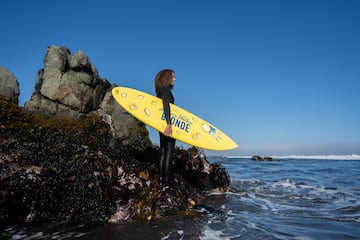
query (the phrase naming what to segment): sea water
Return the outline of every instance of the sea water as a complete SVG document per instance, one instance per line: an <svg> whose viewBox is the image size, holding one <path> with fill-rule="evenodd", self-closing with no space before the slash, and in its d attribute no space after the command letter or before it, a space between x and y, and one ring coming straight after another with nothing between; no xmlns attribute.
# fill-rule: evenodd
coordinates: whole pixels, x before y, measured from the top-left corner
<svg viewBox="0 0 360 240"><path fill-rule="evenodd" d="M224 194L209 194L196 209L200 214L198 218L191 218L175 216L149 222L135 221L126 223L85 226L74 226L61 229L48 227L30 228L18 226L8 226L2 230L0 237L7 239L86 239L90 240L99 239L206 239L292 239L296 240L325 239L360 239L360 155L334 156L274 156L274 161L253 161L250 156L233 156L207 157L210 162L220 162L227 170L231 179L231 191Z"/></svg>

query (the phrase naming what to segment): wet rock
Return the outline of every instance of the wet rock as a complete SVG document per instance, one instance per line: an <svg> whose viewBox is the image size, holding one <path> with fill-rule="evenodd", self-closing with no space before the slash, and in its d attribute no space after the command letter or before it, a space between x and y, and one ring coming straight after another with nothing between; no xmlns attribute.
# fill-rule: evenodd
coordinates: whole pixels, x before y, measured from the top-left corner
<svg viewBox="0 0 360 240"><path fill-rule="evenodd" d="M197 216L195 212L191 210L205 192L217 189L228 189L229 179L225 170L220 165L207 163L206 156L194 147L187 150L177 148L174 158L174 173L171 191L161 191L157 168L158 148L151 145L141 150L124 144L120 141L113 141L111 126L96 115L89 115L78 119L60 118L50 118L39 115L28 114L15 104L6 100L0 99L0 108L0 224L15 222L26 222L30 223L47 222L59 223L100 221L105 222L113 222L126 221L130 219L142 219L148 221L152 219L175 215Z"/></svg>
<svg viewBox="0 0 360 240"><path fill-rule="evenodd" d="M193 147L186 150L180 150L176 151L176 155L175 168L178 173L182 175L186 178L188 182L191 182L193 186L204 191L226 191L230 183L229 177L226 170L219 164L210 164L206 159L205 154L201 152L198 148Z"/></svg>
<svg viewBox="0 0 360 240"><path fill-rule="evenodd" d="M173 160L174 166L172 188L163 192L159 182L158 163L159 148L151 143L145 126L124 111L111 96L112 85L105 79L99 77L95 67L83 52L79 51L73 55L64 47L52 46L47 49L43 69L39 70L33 95L23 108L19 107L14 99L18 93L14 79L5 81L14 83L14 94L9 97L0 95L0 224L24 222L32 223L45 222L57 223L92 222L117 222L132 219L149 220L175 214L179 215L196 216L195 212L191 209L206 192L213 191L226 191L230 181L226 170L218 164L210 164L203 153L198 148L176 149Z"/></svg>
<svg viewBox="0 0 360 240"><path fill-rule="evenodd" d="M253 160L260 161L273 161L273 158L269 157L263 157L255 155L254 157L253 155L251 159Z"/></svg>
<svg viewBox="0 0 360 240"><path fill-rule="evenodd" d="M19 84L15 76L9 71L5 68L1 66L0 67L0 96L13 102L17 104L18 102L18 98L20 93L19 88Z"/></svg>

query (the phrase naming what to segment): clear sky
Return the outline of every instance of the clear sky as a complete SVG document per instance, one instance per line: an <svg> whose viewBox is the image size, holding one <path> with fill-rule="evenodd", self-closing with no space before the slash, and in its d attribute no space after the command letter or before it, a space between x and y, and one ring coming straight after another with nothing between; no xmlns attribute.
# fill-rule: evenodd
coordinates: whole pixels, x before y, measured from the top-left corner
<svg viewBox="0 0 360 240"><path fill-rule="evenodd" d="M144 0L113 1L73 0L30 1L23 0L2 0L0 19L0 64L13 72L20 84L20 105L29 100L34 90L37 71L42 68L47 46L54 45L67 47L73 53L82 50L97 68L99 74L110 82L154 93L154 75L163 68L175 69L177 78L174 90L175 102L215 125L235 140L240 148L224 154L345 154L360 153L360 1L356 0ZM155 143L158 137L156 131L150 130L150 135Z"/></svg>

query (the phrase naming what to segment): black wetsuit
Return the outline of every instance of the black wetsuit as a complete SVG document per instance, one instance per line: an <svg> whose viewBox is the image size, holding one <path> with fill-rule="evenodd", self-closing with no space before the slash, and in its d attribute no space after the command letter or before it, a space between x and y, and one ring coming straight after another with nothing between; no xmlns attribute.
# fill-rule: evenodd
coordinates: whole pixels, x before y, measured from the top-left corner
<svg viewBox="0 0 360 240"><path fill-rule="evenodd" d="M160 148L159 169L160 179L162 184L169 185L171 180L172 174L172 156L174 151L175 145L176 140L170 137L165 136L162 132L159 132L160 138ZM156 89L157 96L163 100L163 105L166 122L168 125L172 123L171 122L170 103L174 103L174 97L171 91L170 85L165 87L161 87Z"/></svg>

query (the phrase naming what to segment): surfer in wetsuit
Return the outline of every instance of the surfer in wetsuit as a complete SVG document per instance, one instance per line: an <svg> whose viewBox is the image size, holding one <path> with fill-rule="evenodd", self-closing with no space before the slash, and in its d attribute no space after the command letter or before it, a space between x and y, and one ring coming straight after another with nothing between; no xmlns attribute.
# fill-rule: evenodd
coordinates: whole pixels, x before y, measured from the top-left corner
<svg viewBox="0 0 360 240"><path fill-rule="evenodd" d="M159 167L160 181L162 185L162 190L165 191L170 188L170 184L172 176L172 156L174 151L176 139L171 138L172 132L171 120L170 103L174 103L174 97L171 91L174 85L176 79L174 71L170 69L166 69L161 71L156 75L155 80L155 87L156 95L163 100L163 106L165 118L167 124L163 132L159 132L160 138L160 150Z"/></svg>

